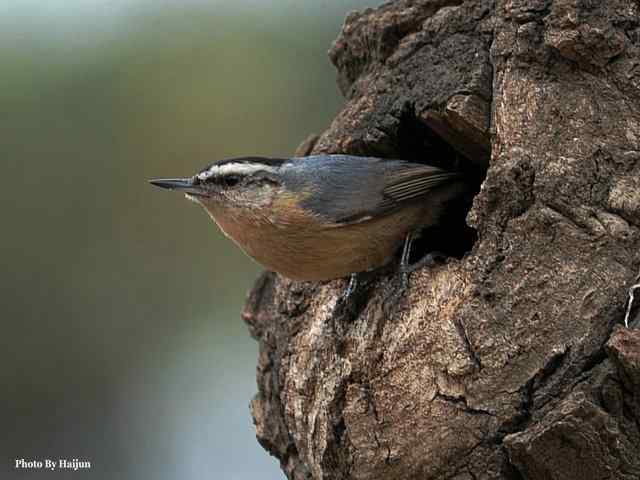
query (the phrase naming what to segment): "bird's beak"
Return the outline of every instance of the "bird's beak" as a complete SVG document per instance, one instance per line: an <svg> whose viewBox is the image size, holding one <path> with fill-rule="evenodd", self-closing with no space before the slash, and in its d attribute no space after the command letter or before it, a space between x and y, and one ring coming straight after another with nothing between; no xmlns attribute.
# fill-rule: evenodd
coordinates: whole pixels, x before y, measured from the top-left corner
<svg viewBox="0 0 640 480"><path fill-rule="evenodd" d="M199 183L195 183L193 178L178 178L176 179L160 179L148 180L152 185L166 189L179 191L189 195L200 196L208 196L207 192Z"/></svg>

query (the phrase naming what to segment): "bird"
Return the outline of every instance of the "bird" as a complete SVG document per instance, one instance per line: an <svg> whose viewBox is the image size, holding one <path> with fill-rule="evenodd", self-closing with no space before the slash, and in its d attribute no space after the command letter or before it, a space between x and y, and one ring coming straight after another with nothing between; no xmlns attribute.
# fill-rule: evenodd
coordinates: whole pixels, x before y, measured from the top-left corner
<svg viewBox="0 0 640 480"><path fill-rule="evenodd" d="M287 158L241 157L215 161L191 177L148 180L155 186L184 193L187 198L201 205L221 230L249 256L266 268L292 280L321 281L350 277L347 297L357 284L357 274L373 271L389 264L402 247L401 268L407 270L412 242L423 228L436 225L447 215L447 203L470 190L463 173L443 169L429 164L403 160L338 154Z"/></svg>

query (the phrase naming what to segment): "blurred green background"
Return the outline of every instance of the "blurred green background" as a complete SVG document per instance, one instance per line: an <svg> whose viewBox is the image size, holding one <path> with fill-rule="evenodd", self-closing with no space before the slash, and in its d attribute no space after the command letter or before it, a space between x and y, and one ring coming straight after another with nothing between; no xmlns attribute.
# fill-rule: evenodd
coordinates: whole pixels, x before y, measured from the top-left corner
<svg viewBox="0 0 640 480"><path fill-rule="evenodd" d="M75 473L74 478L135 479L283 479L276 462L258 446L247 405L255 392L256 346L239 317L245 295L260 270L220 234L201 209L178 195L152 189L147 178L189 175L215 159L253 154L288 156L308 133L323 131L342 104L326 52L349 10L373 4L363 0L105 1L77 0L35 1L5 0L0 2L0 144L2 229L0 239L2 324L0 422L1 478L70 478L70 474L14 469L15 459L78 458L92 461L92 470Z"/></svg>

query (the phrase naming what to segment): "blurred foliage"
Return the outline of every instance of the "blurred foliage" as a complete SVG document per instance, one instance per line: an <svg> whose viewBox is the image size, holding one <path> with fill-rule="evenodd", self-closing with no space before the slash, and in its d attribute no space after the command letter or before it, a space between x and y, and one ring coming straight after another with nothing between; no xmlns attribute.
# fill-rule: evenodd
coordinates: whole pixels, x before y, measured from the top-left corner
<svg viewBox="0 0 640 480"><path fill-rule="evenodd" d="M341 104L326 53L346 11L366 1L334 2L312 8L310 0L294 3L216 7L201 3L133 9L111 21L90 16L74 20L75 24L49 29L45 20L26 22L28 15L0 21L0 108L1 207L4 222L0 242L3 266L0 275L4 329L0 378L8 390L0 405L5 435L0 437L0 449L8 456L4 469L18 456L38 458L84 457L95 462L92 478L202 478L211 468L211 462L195 469L181 465L187 456L192 463L212 458L227 474L219 478L255 478L250 469L271 468L261 478L281 477L254 441L247 405L254 388L255 347L238 317L245 293L260 269L228 242L198 208L175 195L150 189L146 178L188 175L217 158L255 154L270 156L289 155L307 134L322 131ZM250 451L254 462L244 461ZM11 467L3 474L16 475Z"/></svg>

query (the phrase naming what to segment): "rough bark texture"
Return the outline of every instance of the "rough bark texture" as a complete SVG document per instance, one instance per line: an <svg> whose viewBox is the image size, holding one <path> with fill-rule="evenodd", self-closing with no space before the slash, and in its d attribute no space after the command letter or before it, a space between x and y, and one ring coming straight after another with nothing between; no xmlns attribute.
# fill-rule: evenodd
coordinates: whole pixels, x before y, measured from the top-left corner
<svg viewBox="0 0 640 480"><path fill-rule="evenodd" d="M327 131L304 142L299 152L343 152L447 163L460 162L488 172L466 221L477 230L478 239L463 258L415 271L399 303L388 305L389 291L400 287L400 279L392 274L382 276L367 290L360 313L351 319L334 315L334 307L345 281L316 284L292 282L270 273L263 274L250 295L244 316L260 346L257 395L251 404L260 443L280 460L289 479L640 479L640 332L615 326L623 317L627 291L640 268L640 5L635 0L477 0L399 0L349 16L329 54L348 102Z"/></svg>

